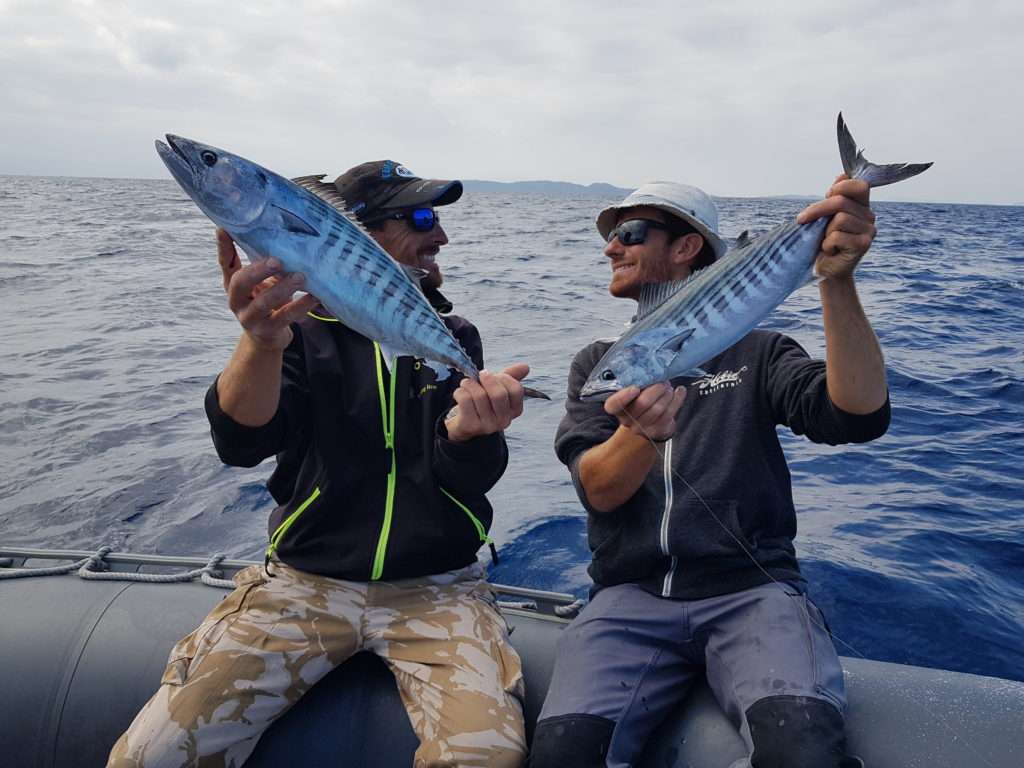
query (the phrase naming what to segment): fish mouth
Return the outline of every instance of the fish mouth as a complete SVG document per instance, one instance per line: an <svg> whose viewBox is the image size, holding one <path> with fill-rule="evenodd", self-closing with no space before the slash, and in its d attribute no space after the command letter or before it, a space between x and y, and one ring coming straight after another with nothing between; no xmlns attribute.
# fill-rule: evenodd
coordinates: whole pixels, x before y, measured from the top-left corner
<svg viewBox="0 0 1024 768"><path fill-rule="evenodd" d="M617 387L603 386L599 383L586 383L581 389L579 395L579 399L584 402L600 402L605 400L617 391Z"/></svg>
<svg viewBox="0 0 1024 768"><path fill-rule="evenodd" d="M166 134L167 145L157 139L155 143L158 154L165 165L178 182L187 189L195 187L195 169L188 156L182 148L182 144L189 144L188 140L171 134Z"/></svg>
<svg viewBox="0 0 1024 768"><path fill-rule="evenodd" d="M181 148L182 139L180 137L170 134L166 134L165 136L169 145L176 155L190 168L192 168L191 162L189 161L188 157Z"/></svg>

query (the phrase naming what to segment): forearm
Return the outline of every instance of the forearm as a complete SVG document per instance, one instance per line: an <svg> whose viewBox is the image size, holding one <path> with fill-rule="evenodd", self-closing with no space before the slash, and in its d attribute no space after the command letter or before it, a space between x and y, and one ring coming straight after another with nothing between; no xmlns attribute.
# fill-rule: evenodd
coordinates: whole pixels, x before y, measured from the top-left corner
<svg viewBox="0 0 1024 768"><path fill-rule="evenodd" d="M608 440L586 451L579 461L579 479L591 507L600 512L609 512L615 510L631 498L641 486L659 455L653 444L647 439L636 434L626 427L620 426Z"/></svg>
<svg viewBox="0 0 1024 768"><path fill-rule="evenodd" d="M861 305L852 276L848 278L829 278L820 283L826 346L826 380L829 395L835 405L848 413L865 414L875 412L885 403L887 396L887 384L883 355L878 341Z"/></svg>
<svg viewBox="0 0 1024 768"><path fill-rule="evenodd" d="M483 495L494 486L503 474L508 462L508 449L503 433L496 433L461 442L454 442L448 439L445 429L442 424L435 438L433 466L435 476L442 487L460 497L468 495Z"/></svg>
<svg viewBox="0 0 1024 768"><path fill-rule="evenodd" d="M217 382L217 396L221 410L239 424L252 427L259 427L268 424L278 409L281 385L283 350L260 345L247 334L243 333L233 354Z"/></svg>

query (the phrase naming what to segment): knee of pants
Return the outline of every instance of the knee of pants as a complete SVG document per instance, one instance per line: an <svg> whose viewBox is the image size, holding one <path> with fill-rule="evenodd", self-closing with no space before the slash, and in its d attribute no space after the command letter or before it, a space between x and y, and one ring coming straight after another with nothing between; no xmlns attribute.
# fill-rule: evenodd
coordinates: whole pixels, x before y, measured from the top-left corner
<svg viewBox="0 0 1024 768"><path fill-rule="evenodd" d="M529 762L530 768L592 768L604 766L615 725L613 721L606 718L584 714L569 714L539 720L534 733Z"/></svg>
<svg viewBox="0 0 1024 768"><path fill-rule="evenodd" d="M851 768L859 764L859 760L847 756L844 722L841 712L832 704L824 700L800 696L774 696L758 700L745 712L754 747L751 764L755 768Z"/></svg>

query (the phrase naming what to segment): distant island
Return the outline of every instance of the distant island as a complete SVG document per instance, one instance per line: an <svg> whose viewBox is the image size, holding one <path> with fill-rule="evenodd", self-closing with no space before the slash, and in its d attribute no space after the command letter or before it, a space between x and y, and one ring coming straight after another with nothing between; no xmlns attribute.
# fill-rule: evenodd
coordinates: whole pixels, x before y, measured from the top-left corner
<svg viewBox="0 0 1024 768"><path fill-rule="evenodd" d="M559 196L623 197L631 192L631 189L622 188L606 183L595 183L584 185L566 182L543 180L504 182L481 180L463 180L464 188L470 192L489 192L539 194L546 194Z"/></svg>
<svg viewBox="0 0 1024 768"><path fill-rule="evenodd" d="M595 183L584 185L568 182L545 180L502 182L486 180L471 179L463 181L465 190L469 192L528 194L542 194L554 196L583 196L621 199L632 192L632 188L622 188L606 183ZM817 199L813 196L792 194L764 196L762 198L798 201L808 201Z"/></svg>

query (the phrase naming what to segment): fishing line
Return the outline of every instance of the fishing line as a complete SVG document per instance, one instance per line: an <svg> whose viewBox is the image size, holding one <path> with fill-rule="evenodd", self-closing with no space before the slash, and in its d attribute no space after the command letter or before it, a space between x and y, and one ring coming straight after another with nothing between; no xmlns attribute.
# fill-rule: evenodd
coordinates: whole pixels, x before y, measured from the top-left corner
<svg viewBox="0 0 1024 768"><path fill-rule="evenodd" d="M695 488L674 467L668 466L673 476L678 478L693 494L712 518L735 542L752 563L773 583L783 587L782 583L768 572L756 559L742 540L725 525ZM962 735L951 727L944 718L936 718L929 710L925 710L931 720L938 723L955 739L960 741L983 763L990 768L999 768L990 762ZM829 636L863 660L871 661L856 648L834 633L827 625L818 622L807 610L807 618ZM665 453L660 446L629 411L628 404L623 410L652 446L665 466Z"/></svg>

